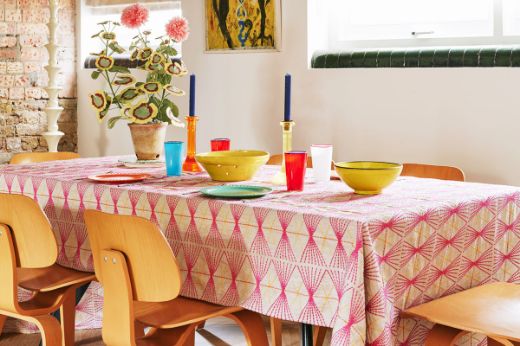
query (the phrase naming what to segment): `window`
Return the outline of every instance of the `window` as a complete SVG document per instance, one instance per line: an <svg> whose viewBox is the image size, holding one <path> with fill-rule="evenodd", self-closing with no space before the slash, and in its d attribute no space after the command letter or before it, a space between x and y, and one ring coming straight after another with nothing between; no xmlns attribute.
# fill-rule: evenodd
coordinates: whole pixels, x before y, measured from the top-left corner
<svg viewBox="0 0 520 346"><path fill-rule="evenodd" d="M127 0L87 0L83 3L82 10L82 22L81 26L82 36L82 45L81 50L84 61L91 53L100 51L102 48L101 42L90 37L100 31L99 27L96 23L102 22L108 20L119 22L122 10L127 6L136 2ZM145 1L139 1L149 9L149 19L142 29L142 31L147 30L152 32L152 45L158 43L154 38L165 34L165 24L173 17L182 15L180 1L151 0ZM130 29L120 25L116 30L118 43L127 49L136 33L136 29ZM181 49L180 44L176 48L181 56Z"/></svg>
<svg viewBox="0 0 520 346"><path fill-rule="evenodd" d="M321 38L327 42L325 49L385 48L451 46L488 45L518 44L520 33L520 0L315 0L328 7L320 10L326 22L320 22L327 27L326 36Z"/></svg>

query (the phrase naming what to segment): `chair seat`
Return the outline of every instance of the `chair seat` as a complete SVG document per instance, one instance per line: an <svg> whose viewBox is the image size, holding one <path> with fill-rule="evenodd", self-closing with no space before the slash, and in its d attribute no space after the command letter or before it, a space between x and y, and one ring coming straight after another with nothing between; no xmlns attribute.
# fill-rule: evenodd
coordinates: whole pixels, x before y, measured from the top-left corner
<svg viewBox="0 0 520 346"><path fill-rule="evenodd" d="M17 268L18 282L19 286L26 289L34 291L47 292L56 290L64 287L68 287L73 285L85 283L95 280L95 275L92 273L88 273L62 267L62 266L56 264L45 268Z"/></svg>
<svg viewBox="0 0 520 346"><path fill-rule="evenodd" d="M461 330L503 338L514 341L520 341L520 286L512 283L493 283L477 287L435 300L406 310L403 314L410 316L419 317L432 322Z"/></svg>
<svg viewBox="0 0 520 346"><path fill-rule="evenodd" d="M134 302L134 309L136 320L147 326L163 329L174 328L200 322L212 318L229 314L243 310L241 307L226 307L212 304L197 300L182 297L178 297L173 300L165 302Z"/></svg>

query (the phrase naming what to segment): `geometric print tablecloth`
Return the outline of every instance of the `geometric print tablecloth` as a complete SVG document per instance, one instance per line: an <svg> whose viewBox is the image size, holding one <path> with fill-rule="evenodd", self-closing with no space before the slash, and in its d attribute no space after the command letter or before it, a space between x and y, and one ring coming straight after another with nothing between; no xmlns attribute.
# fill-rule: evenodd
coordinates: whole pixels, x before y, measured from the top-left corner
<svg viewBox="0 0 520 346"><path fill-rule="evenodd" d="M130 170L119 166L117 157L0 167L0 192L23 194L37 200L53 226L59 246L58 263L78 270L93 271L93 262L83 218L84 209L96 209L111 213L142 216L157 224L165 235L181 266L183 283L182 295L224 305L237 305L277 318L333 328L332 343L336 345L421 345L431 325L414 319L400 319L400 310L443 296L492 281L520 282L520 189L515 187L401 177L380 196L357 196L340 181L313 184L310 179L303 192L286 192L283 187L275 187L273 193L260 199L236 201L209 199L197 193L202 187L220 185L204 174L165 178L163 169ZM102 310L102 288L94 283L78 306L78 328L99 327ZM144 171L153 174L151 179L136 184L106 185L92 182L85 178L90 174L110 172ZM279 168L265 166L250 184L270 186L269 180ZM466 342L481 342L475 335Z"/></svg>

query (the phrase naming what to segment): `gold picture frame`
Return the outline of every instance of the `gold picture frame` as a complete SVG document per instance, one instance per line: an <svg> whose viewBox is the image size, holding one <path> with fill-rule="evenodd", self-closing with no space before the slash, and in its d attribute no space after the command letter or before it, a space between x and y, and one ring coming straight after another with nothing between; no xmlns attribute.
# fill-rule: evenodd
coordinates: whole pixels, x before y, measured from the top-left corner
<svg viewBox="0 0 520 346"><path fill-rule="evenodd" d="M204 0L205 36L205 51L209 53L244 52L271 52L280 50L282 17L281 10L281 0Z"/></svg>

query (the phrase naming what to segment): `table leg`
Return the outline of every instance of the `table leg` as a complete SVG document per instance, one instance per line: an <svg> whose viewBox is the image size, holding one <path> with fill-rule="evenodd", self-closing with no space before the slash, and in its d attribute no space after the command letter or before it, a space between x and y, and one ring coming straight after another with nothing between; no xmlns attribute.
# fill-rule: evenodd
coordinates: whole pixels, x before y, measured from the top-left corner
<svg viewBox="0 0 520 346"><path fill-rule="evenodd" d="M302 346L313 346L313 327L312 325L301 323L301 328Z"/></svg>

